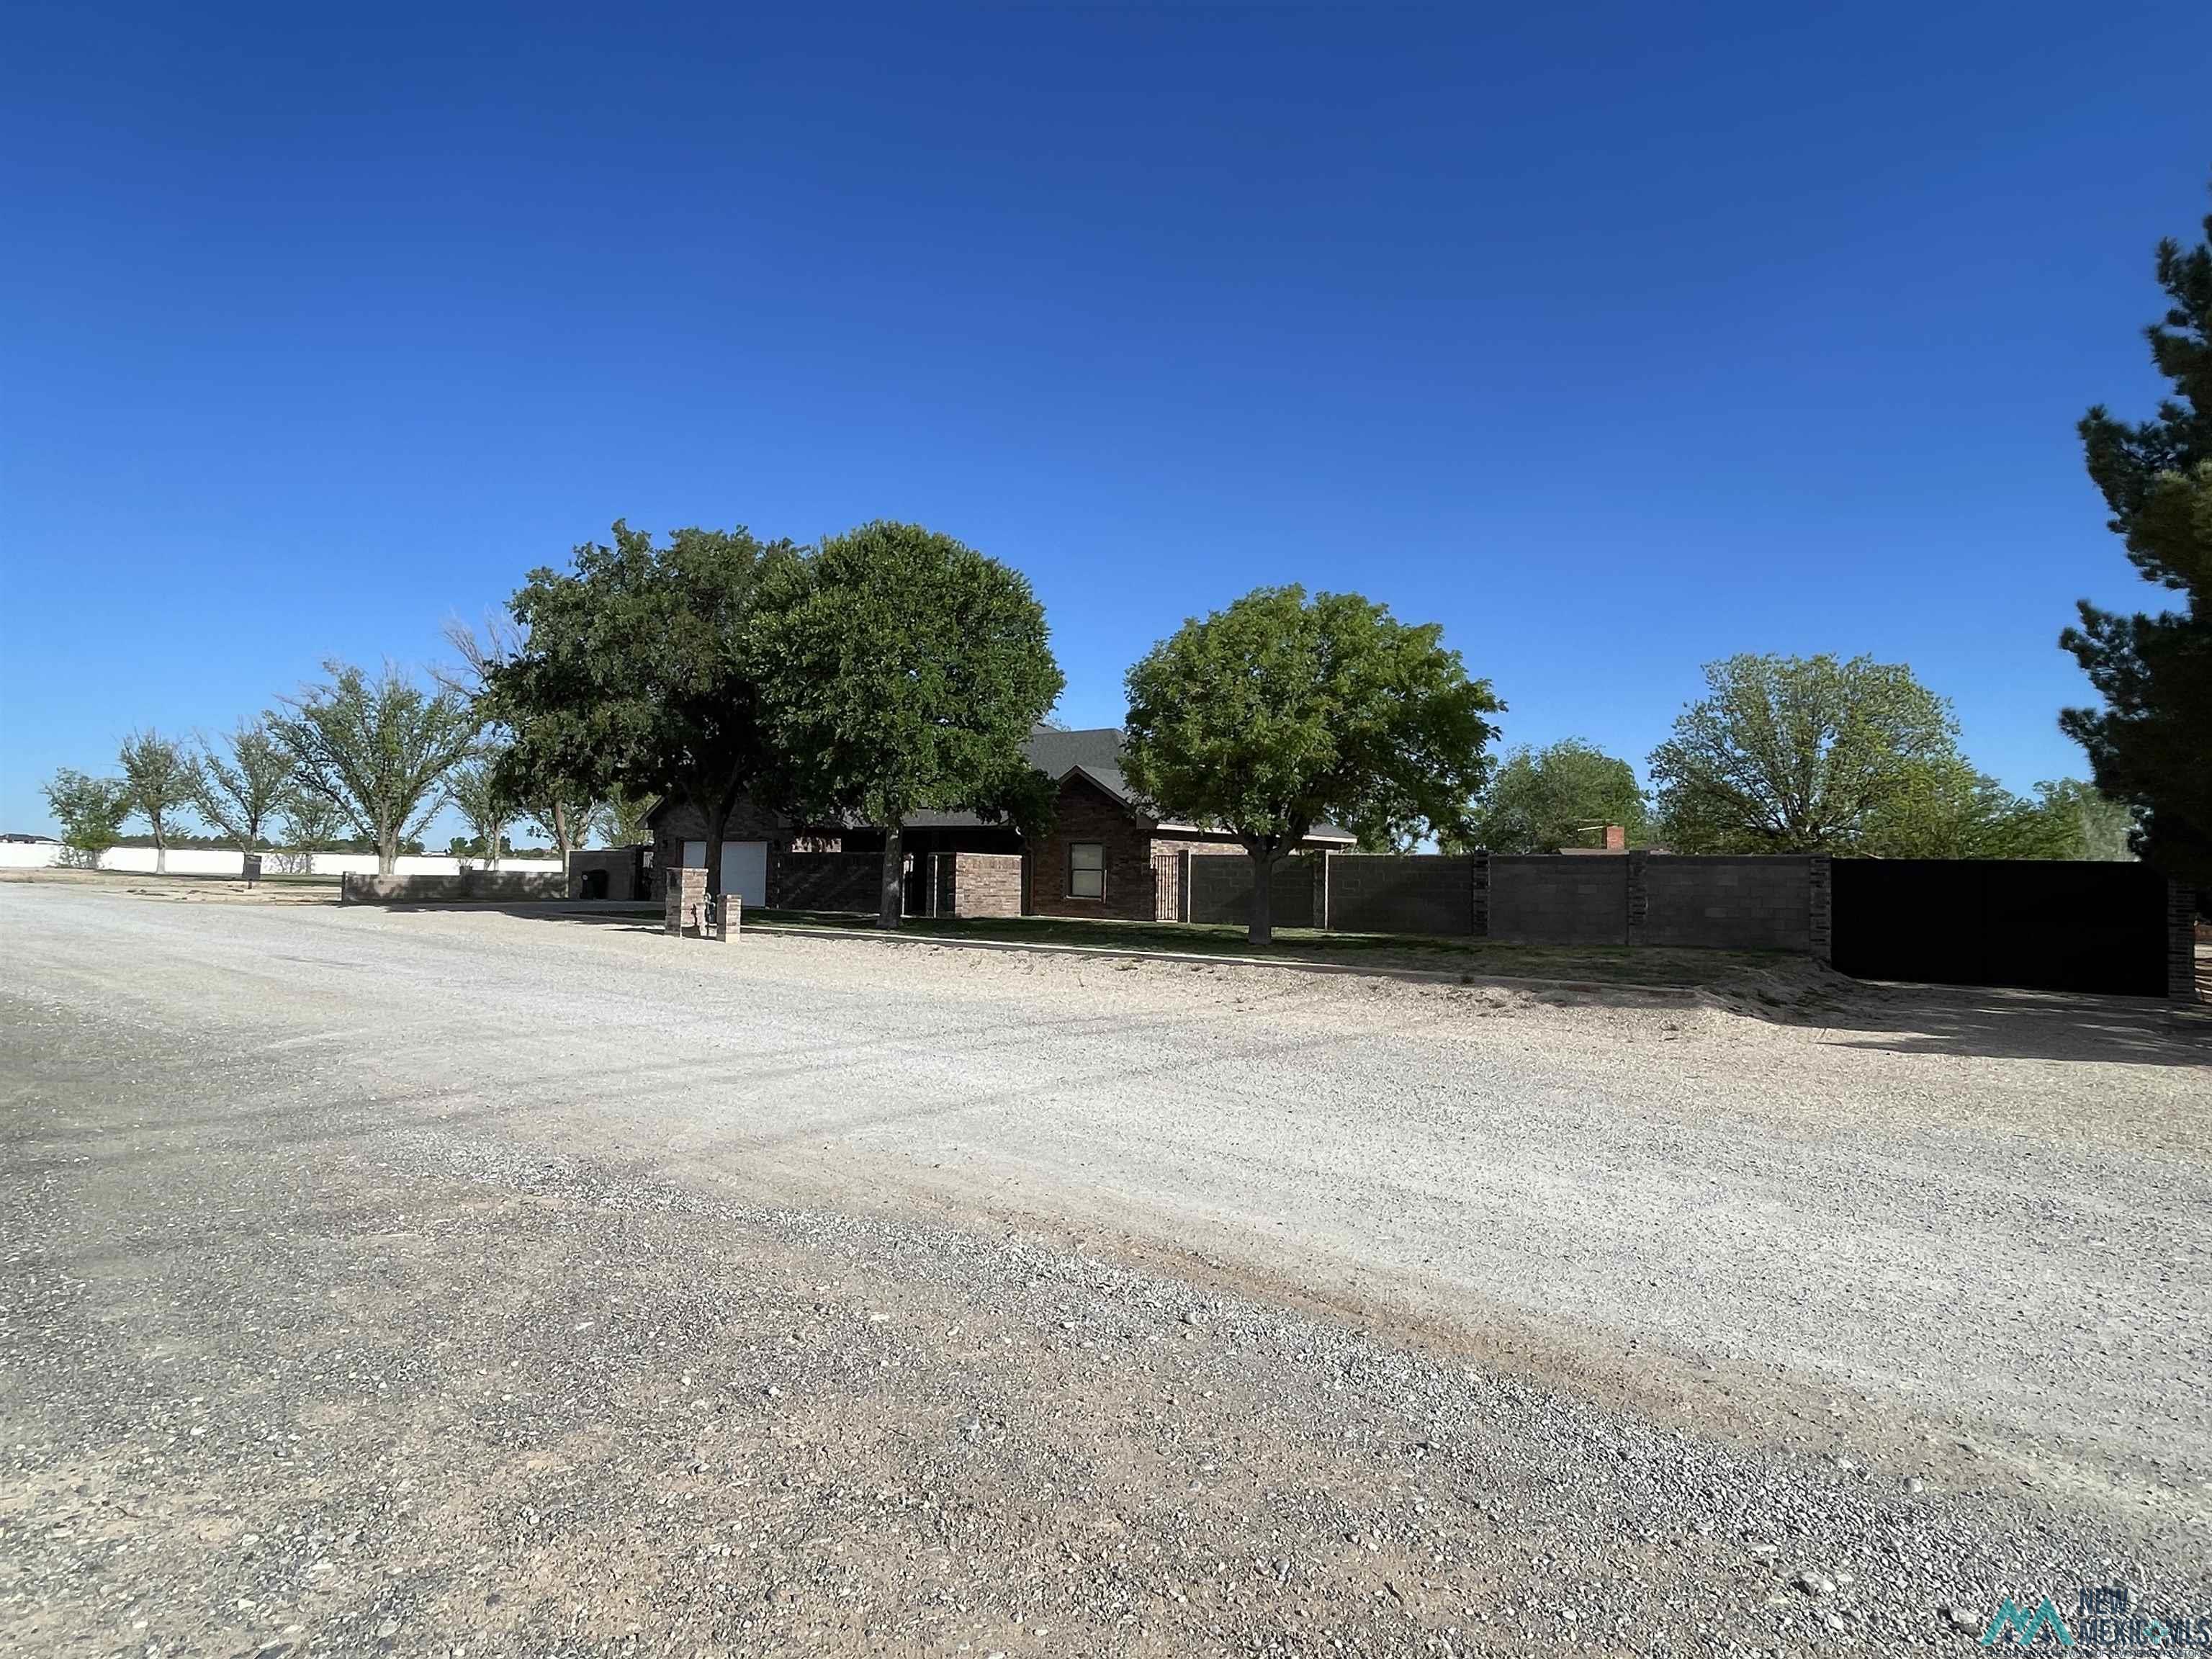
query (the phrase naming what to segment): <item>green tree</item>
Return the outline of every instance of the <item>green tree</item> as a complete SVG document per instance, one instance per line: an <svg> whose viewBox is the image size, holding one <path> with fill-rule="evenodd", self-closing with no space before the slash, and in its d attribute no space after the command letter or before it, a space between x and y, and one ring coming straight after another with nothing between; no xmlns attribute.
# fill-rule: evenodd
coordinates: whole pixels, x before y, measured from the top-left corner
<svg viewBox="0 0 2212 1659"><path fill-rule="evenodd" d="M98 869L102 854L115 845L123 823L132 812L129 785L122 779L94 778L75 769L59 769L42 788L58 827L65 847L88 867Z"/></svg>
<svg viewBox="0 0 2212 1659"><path fill-rule="evenodd" d="M798 549L789 542L762 543L746 531L676 530L664 548L617 520L611 544L587 544L574 549L570 571L535 570L509 603L518 631L511 653L488 667L488 714L511 734L511 763L526 801L600 800L617 789L690 803L704 817L708 885L720 890L720 851L732 811L749 794L773 807L787 795L778 753L766 737L750 642L763 571L798 562Z"/></svg>
<svg viewBox="0 0 2212 1659"><path fill-rule="evenodd" d="M1641 846L1647 838L1645 798L1630 765L1579 739L1567 738L1538 750L1519 747L1502 764L1476 805L1468 844L1505 854L1547 854L1584 843L1593 826L1621 825L1631 846Z"/></svg>
<svg viewBox="0 0 2212 1659"><path fill-rule="evenodd" d="M611 846L621 847L641 844L651 839L648 818L658 802L652 794L630 792L617 786L611 790L601 823Z"/></svg>
<svg viewBox="0 0 2212 1659"><path fill-rule="evenodd" d="M381 873L391 873L404 843L416 841L445 800L447 775L476 744L480 721L467 700L448 690L427 691L389 664L374 679L355 665L326 663L330 683L308 689L266 717L270 731L293 757L298 788L329 804L374 848Z"/></svg>
<svg viewBox="0 0 2212 1659"><path fill-rule="evenodd" d="M242 723L222 740L222 750L203 738L193 763L193 804L199 815L243 854L264 848L265 829L294 788L294 764L289 750L270 733L264 723Z"/></svg>
<svg viewBox="0 0 2212 1659"><path fill-rule="evenodd" d="M168 830L173 820L186 812L199 787L191 760L178 744L150 730L132 732L121 745L118 759L129 799L130 812L146 820L156 850L156 873L165 873Z"/></svg>
<svg viewBox="0 0 2212 1659"><path fill-rule="evenodd" d="M2061 728L2084 746L2098 789L2131 809L2140 827L2136 850L2178 878L2212 890L2212 213L2202 223L2205 240L2186 252L2171 238L2157 246L2155 274L2171 304L2161 321L2146 330L2153 363L2173 386L2151 421L2130 426L2098 405L2079 424L2088 472L2111 509L2110 528L2123 537L2129 557L2144 578L2182 597L2179 609L2124 616L2080 602L2080 623L2061 636L2104 700L2102 708L2069 708L2060 715Z"/></svg>
<svg viewBox="0 0 2212 1659"><path fill-rule="evenodd" d="M1189 621L1128 670L1124 773L1162 814L1232 833L1255 866L1249 938L1257 945L1272 941L1270 872L1319 823L1337 822L1359 833L1364 844L1401 844L1424 833L1463 841L1473 832L1468 805L1487 783L1494 728L1484 716L1503 710L1487 681L1469 679L1459 653L1443 646L1438 625L1406 625L1358 594L1307 594L1296 586L1257 589L1208 617Z"/></svg>
<svg viewBox="0 0 2212 1659"><path fill-rule="evenodd" d="M486 857L489 869L498 870L508 830L518 816L517 807L500 769L501 757L479 750L454 766L446 779L446 794L473 833L473 843L483 851L471 855Z"/></svg>
<svg viewBox="0 0 2212 1659"><path fill-rule="evenodd" d="M2104 795L2092 784L2076 778L2037 783L2038 810L2057 824L2066 849L2061 857L2096 861L2128 861L2136 857L2130 846L2134 818L2127 805Z"/></svg>
<svg viewBox="0 0 2212 1659"><path fill-rule="evenodd" d="M1921 685L1905 666L1818 655L1808 659L1745 654L1705 666L1708 695L1677 717L1671 738L1654 750L1648 767L1656 788L1664 844L1685 853L1850 852L1856 849L1884 806L1918 788L1932 788L1927 769L1957 766L1955 721L1947 703Z"/></svg>
<svg viewBox="0 0 2212 1659"><path fill-rule="evenodd" d="M854 815L885 828L879 926L900 925L903 819L915 811L965 810L1036 825L1042 799L1040 778L1026 760L1026 741L1065 684L1050 649L1044 614L1024 577L947 536L915 526L880 520L829 538L805 558L781 564L769 576L752 659L775 744L793 758L792 794L811 816Z"/></svg>

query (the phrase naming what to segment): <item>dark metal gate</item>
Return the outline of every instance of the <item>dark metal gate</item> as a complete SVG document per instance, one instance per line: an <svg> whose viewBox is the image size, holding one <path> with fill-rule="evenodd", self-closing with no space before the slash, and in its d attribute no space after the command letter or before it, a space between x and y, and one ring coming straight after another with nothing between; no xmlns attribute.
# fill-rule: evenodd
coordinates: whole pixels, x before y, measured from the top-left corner
<svg viewBox="0 0 2212 1659"><path fill-rule="evenodd" d="M1832 963L1838 970L1859 978L1997 986L2149 996L2166 994L2166 889L2163 875L2142 863L1838 859L1832 865Z"/></svg>

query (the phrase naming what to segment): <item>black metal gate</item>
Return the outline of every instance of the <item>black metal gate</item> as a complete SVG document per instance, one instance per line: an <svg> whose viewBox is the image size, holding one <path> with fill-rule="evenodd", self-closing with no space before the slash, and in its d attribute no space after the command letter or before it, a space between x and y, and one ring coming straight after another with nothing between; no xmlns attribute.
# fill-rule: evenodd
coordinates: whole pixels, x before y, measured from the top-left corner
<svg viewBox="0 0 2212 1659"><path fill-rule="evenodd" d="M2166 994L2166 889L2163 875L2142 863L1838 859L1832 865L1832 959L1836 969L1854 977L2154 996Z"/></svg>

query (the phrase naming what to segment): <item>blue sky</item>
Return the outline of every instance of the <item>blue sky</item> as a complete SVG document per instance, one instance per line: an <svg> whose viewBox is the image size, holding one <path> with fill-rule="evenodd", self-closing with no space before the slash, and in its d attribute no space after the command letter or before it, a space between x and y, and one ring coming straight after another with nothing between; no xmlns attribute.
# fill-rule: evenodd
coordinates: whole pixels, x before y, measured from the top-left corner
<svg viewBox="0 0 2212 1659"><path fill-rule="evenodd" d="M1509 702L1509 742L1582 735L1641 763L1714 659L1742 649L1903 659L1958 706L1969 755L2015 787L2084 769L2053 715L2086 689L2054 640L2076 597L2146 605L2081 469L2071 425L2094 399L2143 413L2159 390L2137 331L2156 314L2150 246L2196 227L2212 165L2212 12L2197 6L2004 6L1475 9L589 9L9 7L0 24L0 829L46 827L38 783L58 764L102 769L129 727L224 728L338 657L428 663L448 614L475 615L610 523L732 525L807 539L878 515L920 520L1024 570L1048 608L1074 724L1118 720L1122 671L1155 637L1263 581L1358 589L1446 634Z"/></svg>

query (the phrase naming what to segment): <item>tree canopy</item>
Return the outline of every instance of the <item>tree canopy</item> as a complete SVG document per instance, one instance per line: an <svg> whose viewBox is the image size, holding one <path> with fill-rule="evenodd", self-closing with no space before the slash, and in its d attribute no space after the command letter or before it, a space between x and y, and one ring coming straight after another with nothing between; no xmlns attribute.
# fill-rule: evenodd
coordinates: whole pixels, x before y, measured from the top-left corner
<svg viewBox="0 0 2212 1659"><path fill-rule="evenodd" d="M509 775L526 804L602 800L618 790L690 803L707 819L708 883L719 890L721 844L731 811L748 792L774 805L786 794L778 751L768 739L757 681L752 636L763 573L798 561L799 550L790 542L762 543L746 530L678 529L660 546L618 520L610 544L586 544L574 550L570 570L536 569L509 604L519 631L509 653L486 669L487 714L510 731Z"/></svg>
<svg viewBox="0 0 2212 1659"><path fill-rule="evenodd" d="M1592 826L1620 825L1631 847L1646 841L1646 804L1631 764L1578 739L1568 738L1538 750L1522 746L1508 756L1476 804L1468 843L1505 854L1546 854L1589 842Z"/></svg>
<svg viewBox="0 0 2212 1659"><path fill-rule="evenodd" d="M1735 853L1842 852L1856 849L1879 815L1917 788L1933 787L1923 774L1956 764L1956 726L1949 708L1903 666L1823 655L1804 658L1744 654L1705 666L1708 696L1686 708L1650 760L1667 845L1681 852Z"/></svg>
<svg viewBox="0 0 2212 1659"><path fill-rule="evenodd" d="M404 842L416 841L445 799L447 775L475 744L480 721L466 699L447 689L428 693L391 665L373 678L356 665L325 663L330 683L308 689L266 717L269 730L294 757L296 787L327 802L375 847L381 872L391 872Z"/></svg>
<svg viewBox="0 0 2212 1659"><path fill-rule="evenodd" d="M123 823L132 811L129 785L122 779L94 777L75 769L63 768L43 786L43 792L62 833L64 844L90 866L97 869L101 855L115 845Z"/></svg>
<svg viewBox="0 0 2212 1659"><path fill-rule="evenodd" d="M2101 708L2067 708L2061 727L2084 746L2099 790L2130 806L2139 819L2139 850L2175 877L2212 889L2212 213L2203 221L2204 240L2186 251L2172 238L2160 241L2155 275L2170 303L2162 320L2146 330L2152 362L2173 388L2149 421L2130 425L2095 405L2079 423L2087 471L2110 509L2109 528L2122 537L2130 559L2146 580L2181 597L2178 609L2127 615L2079 603L2080 623L2061 636L2104 701Z"/></svg>
<svg viewBox="0 0 2212 1659"><path fill-rule="evenodd" d="M264 846L266 827L294 788L294 763L289 750L260 722L241 723L222 740L222 749L203 739L192 764L193 802L199 815L243 854Z"/></svg>
<svg viewBox="0 0 2212 1659"><path fill-rule="evenodd" d="M898 925L902 820L916 811L963 810L1037 823L1044 799L1026 757L1027 740L1063 689L1041 605L1020 574L949 537L919 526L880 520L826 539L805 557L777 562L763 581L763 625L755 631L751 662L775 747L788 759L791 795L811 816L856 817L886 828L880 924Z"/></svg>
<svg viewBox="0 0 2212 1659"><path fill-rule="evenodd" d="M1503 710L1487 680L1469 679L1460 653L1442 645L1439 626L1402 624L1384 607L1354 593L1307 595L1292 586L1256 589L1223 610L1188 622L1129 669L1123 770L1160 814L1232 833L1255 862L1251 940L1264 945L1272 938L1267 872L1321 823L1334 822L1356 831L1366 845L1405 845L1424 834L1462 840L1471 834L1470 801L1487 783L1494 728L1484 716Z"/></svg>
<svg viewBox="0 0 2212 1659"><path fill-rule="evenodd" d="M155 872L165 873L168 835L172 821L187 811L198 788L191 760L179 744L150 729L132 732L120 746L118 760L131 813L145 819L156 850Z"/></svg>

